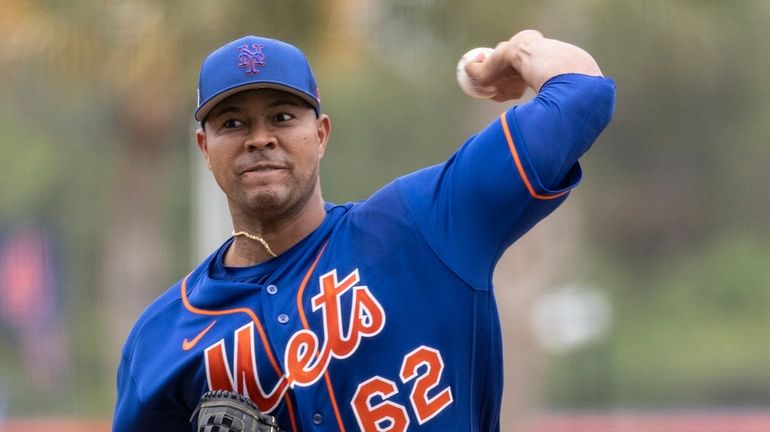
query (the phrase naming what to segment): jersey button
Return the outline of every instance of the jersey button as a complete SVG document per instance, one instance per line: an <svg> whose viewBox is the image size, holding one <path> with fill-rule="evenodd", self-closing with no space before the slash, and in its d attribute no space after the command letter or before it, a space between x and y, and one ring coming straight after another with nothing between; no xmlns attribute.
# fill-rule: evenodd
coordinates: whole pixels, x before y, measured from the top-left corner
<svg viewBox="0 0 770 432"><path fill-rule="evenodd" d="M319 413L315 413L313 416L313 423L316 425L320 425L323 421L323 415Z"/></svg>
<svg viewBox="0 0 770 432"><path fill-rule="evenodd" d="M277 319L279 323L284 324L288 323L289 319L289 316L286 314L281 314L279 315L278 315Z"/></svg>
<svg viewBox="0 0 770 432"><path fill-rule="evenodd" d="M278 291L278 287L275 285L271 284L266 287L267 294L273 295L277 293Z"/></svg>

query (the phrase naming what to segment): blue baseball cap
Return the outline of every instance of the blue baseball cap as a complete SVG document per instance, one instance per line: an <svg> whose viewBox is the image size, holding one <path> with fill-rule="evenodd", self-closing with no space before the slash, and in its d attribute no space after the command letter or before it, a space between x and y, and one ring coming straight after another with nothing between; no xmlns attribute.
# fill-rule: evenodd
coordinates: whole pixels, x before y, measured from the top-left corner
<svg viewBox="0 0 770 432"><path fill-rule="evenodd" d="M202 122L214 106L231 95L250 89L275 89L293 94L308 102L315 109L317 117L320 113L320 97L317 85L308 61L302 51L290 44L273 39L255 36L246 36L228 43L212 52L204 61L201 67L198 90L198 104L193 118Z"/></svg>

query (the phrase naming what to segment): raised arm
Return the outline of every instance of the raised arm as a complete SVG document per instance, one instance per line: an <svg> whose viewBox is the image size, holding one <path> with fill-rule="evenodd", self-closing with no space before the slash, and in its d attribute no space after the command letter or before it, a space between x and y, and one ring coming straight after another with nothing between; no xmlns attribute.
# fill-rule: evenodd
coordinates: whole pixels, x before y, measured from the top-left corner
<svg viewBox="0 0 770 432"><path fill-rule="evenodd" d="M523 30L507 41L499 43L495 48L493 54L481 62L481 58L466 64L466 71L480 86L497 88L497 93L492 99L499 102L521 98L525 91L531 87L538 92L546 81L555 76L566 73L578 73L593 76L602 76L602 72L593 57L581 48L561 41L546 38L537 30Z"/></svg>

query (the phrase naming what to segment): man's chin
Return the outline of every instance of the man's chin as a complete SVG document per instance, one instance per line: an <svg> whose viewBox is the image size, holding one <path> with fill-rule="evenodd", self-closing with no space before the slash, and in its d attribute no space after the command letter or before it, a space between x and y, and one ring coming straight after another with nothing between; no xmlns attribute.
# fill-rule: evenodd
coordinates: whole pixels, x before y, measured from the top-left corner
<svg viewBox="0 0 770 432"><path fill-rule="evenodd" d="M273 190L261 190L249 195L248 201L250 206L255 210L273 210L280 209L284 204L283 195Z"/></svg>

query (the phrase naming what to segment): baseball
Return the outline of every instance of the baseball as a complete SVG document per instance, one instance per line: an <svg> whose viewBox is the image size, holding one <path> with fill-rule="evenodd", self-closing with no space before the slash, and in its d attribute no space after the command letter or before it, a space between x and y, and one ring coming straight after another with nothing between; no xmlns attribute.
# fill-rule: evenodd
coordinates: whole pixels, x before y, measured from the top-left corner
<svg viewBox="0 0 770 432"><path fill-rule="evenodd" d="M457 80L460 87L466 94L472 97L482 99L488 99L494 96L497 92L495 88L491 87L485 87L481 86L472 78L466 72L465 67L469 62L476 61L483 61L493 53L494 49L486 47L477 47L465 53L460 59L457 66Z"/></svg>

